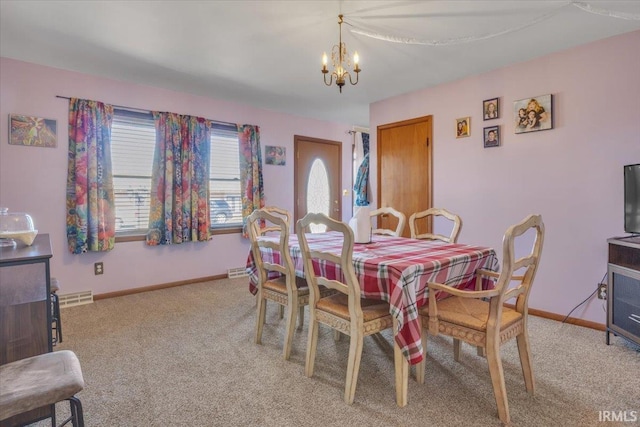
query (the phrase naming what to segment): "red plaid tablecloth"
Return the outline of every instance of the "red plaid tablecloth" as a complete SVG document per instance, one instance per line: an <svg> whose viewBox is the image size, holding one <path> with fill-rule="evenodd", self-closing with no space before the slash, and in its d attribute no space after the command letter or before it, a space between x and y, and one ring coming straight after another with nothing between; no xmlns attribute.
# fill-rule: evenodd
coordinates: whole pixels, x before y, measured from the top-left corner
<svg viewBox="0 0 640 427"><path fill-rule="evenodd" d="M420 362L423 356L418 315L418 308L426 304L428 295L427 282L435 282L459 288L475 287L474 272L480 268L498 272L499 265L495 252L492 248L459 244L452 244L436 241L419 240L397 237L374 235L372 243L366 244L354 244L353 261L356 275L360 283L363 297L390 302L391 312L398 320L399 330L395 335L396 342L411 365ZM339 253L342 246L342 236L335 232L308 234L309 247ZM295 265L296 275L304 277L302 256L296 235L291 235L289 243L290 252ZM250 276L250 290L254 295L257 291L257 276L252 254L250 253L246 265ZM334 264L324 263L320 266L329 278L341 279L341 271ZM279 251L264 250L265 261L279 261ZM278 237L261 237L277 241Z"/></svg>

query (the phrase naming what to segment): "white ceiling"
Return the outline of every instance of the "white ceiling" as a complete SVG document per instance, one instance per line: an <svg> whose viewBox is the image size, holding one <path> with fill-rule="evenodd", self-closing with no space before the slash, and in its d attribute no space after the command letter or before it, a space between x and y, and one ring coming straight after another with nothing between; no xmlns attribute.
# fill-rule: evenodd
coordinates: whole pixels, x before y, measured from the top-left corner
<svg viewBox="0 0 640 427"><path fill-rule="evenodd" d="M488 71L603 38L640 29L640 1L468 1L120 1L0 1L0 56L132 82L162 87L287 113L367 127L370 103L390 97ZM321 72L321 54L338 42L338 13L344 13L343 38L350 52L358 51L362 70L358 86L345 85L341 95L336 86L325 87Z"/></svg>

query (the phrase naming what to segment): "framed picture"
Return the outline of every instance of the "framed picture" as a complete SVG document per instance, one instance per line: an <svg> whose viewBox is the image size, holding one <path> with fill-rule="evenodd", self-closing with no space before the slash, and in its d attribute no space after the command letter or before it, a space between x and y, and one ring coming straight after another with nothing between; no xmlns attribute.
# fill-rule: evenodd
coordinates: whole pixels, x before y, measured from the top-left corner
<svg viewBox="0 0 640 427"><path fill-rule="evenodd" d="M485 121L499 118L499 98L494 98L483 101L483 117Z"/></svg>
<svg viewBox="0 0 640 427"><path fill-rule="evenodd" d="M56 120L23 115L9 114L9 144L16 145L34 146L41 147L56 147L57 143L57 127Z"/></svg>
<svg viewBox="0 0 640 427"><path fill-rule="evenodd" d="M552 94L518 100L514 102L515 134L552 129L553 127L553 115Z"/></svg>
<svg viewBox="0 0 640 427"><path fill-rule="evenodd" d="M272 146L265 146L266 160L266 164L271 165L275 165L282 166L286 164L286 147Z"/></svg>
<svg viewBox="0 0 640 427"><path fill-rule="evenodd" d="M456 119L456 138L459 138L466 137L470 136L470 117L462 117L464 118L460 118Z"/></svg>
<svg viewBox="0 0 640 427"><path fill-rule="evenodd" d="M486 127L483 129L484 141L484 148L494 147L498 147L500 145L499 126L494 126L490 127Z"/></svg>

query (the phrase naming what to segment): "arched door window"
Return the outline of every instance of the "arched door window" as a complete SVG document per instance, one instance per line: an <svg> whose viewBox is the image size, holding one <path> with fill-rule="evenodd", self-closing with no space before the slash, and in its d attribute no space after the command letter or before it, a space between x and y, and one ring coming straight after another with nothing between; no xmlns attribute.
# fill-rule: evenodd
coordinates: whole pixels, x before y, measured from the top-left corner
<svg viewBox="0 0 640 427"><path fill-rule="evenodd" d="M315 159L312 164L307 185L307 208L308 212L319 213L323 213L330 216L330 195L329 180L326 167L324 163L321 159ZM317 233L324 232L326 227L322 225L316 225L312 224L310 227L312 233Z"/></svg>

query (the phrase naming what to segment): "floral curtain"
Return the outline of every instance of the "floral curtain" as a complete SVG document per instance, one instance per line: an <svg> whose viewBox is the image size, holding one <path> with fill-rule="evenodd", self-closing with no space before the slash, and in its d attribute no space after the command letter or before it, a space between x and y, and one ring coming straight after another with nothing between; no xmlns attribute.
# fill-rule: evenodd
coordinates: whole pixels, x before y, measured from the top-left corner
<svg viewBox="0 0 640 427"><path fill-rule="evenodd" d="M355 206L369 206L370 203L368 199L369 175L369 166L370 162L369 147L369 134L365 133L357 132L356 137L356 153L362 153L362 160L358 168L354 184L353 190L356 197L354 203ZM357 155L355 159L359 159Z"/></svg>
<svg viewBox="0 0 640 427"><path fill-rule="evenodd" d="M177 244L190 241L207 241L210 237L209 196L209 173L211 121L201 118L170 113L153 112L156 130L156 145L153 164L149 222L149 230L145 240L148 245L158 245Z"/></svg>
<svg viewBox="0 0 640 427"><path fill-rule="evenodd" d="M262 170L262 162L259 133L259 127L251 125L243 125L238 127L238 133L240 148L240 167L242 198L243 236L248 238L247 221L248 216L255 210L264 207L264 194Z"/></svg>
<svg viewBox="0 0 640 427"><path fill-rule="evenodd" d="M108 251L114 248L115 240L115 208L111 154L111 128L113 116L113 106L96 101L71 98L69 105L69 138L66 206L67 210L67 241L70 252L76 254L92 251Z"/></svg>

